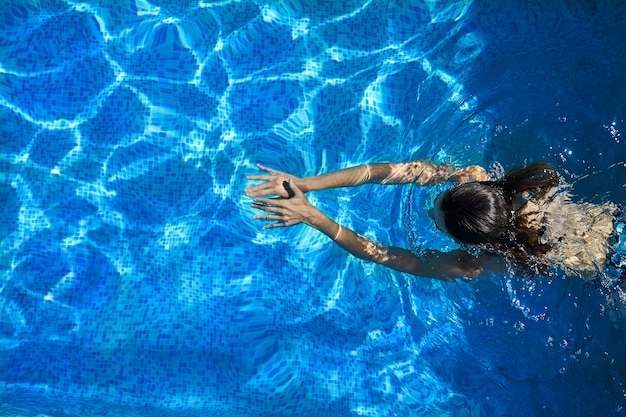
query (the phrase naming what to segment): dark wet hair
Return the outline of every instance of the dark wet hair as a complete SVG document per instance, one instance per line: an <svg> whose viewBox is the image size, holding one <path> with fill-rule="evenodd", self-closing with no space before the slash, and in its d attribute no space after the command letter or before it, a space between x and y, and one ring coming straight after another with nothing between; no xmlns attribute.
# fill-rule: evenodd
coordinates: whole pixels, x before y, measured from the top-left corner
<svg viewBox="0 0 626 417"><path fill-rule="evenodd" d="M552 248L548 245L539 243L539 237L543 231L529 227L528 222L522 216L518 216L512 204L521 193L528 193L529 198L540 198L560 183L560 176L551 165L544 163L535 163L524 167L514 168L506 172L502 178L496 181L470 182L459 184L444 194L441 206L444 216L444 223L451 236L461 243L487 248L510 255L523 264L537 269L536 257L544 255Z"/></svg>

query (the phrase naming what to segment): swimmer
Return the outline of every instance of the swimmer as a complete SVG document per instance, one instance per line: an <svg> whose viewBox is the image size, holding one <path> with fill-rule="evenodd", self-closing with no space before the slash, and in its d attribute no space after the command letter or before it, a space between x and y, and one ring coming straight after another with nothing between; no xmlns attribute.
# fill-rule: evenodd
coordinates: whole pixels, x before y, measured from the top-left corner
<svg viewBox="0 0 626 417"><path fill-rule="evenodd" d="M546 274L553 268L562 268L584 277L593 277L611 258L609 240L616 237L613 228L620 214L615 204L573 203L560 175L549 164L540 162L509 170L500 179L490 180L485 170L479 166L457 167L424 161L405 163L382 163L361 165L316 176L301 178L260 165L265 174L248 176L248 180L263 182L244 190L246 195L255 199L251 206L266 213L254 216L255 220L270 221L263 229L286 227L302 223L319 230L347 251L358 258L378 263L398 271L424 277L448 280L506 273L511 267L524 269L535 273ZM438 229L459 243L461 248L450 252L423 250L416 254L406 249L377 243L333 221L310 203L304 193L332 188L357 186L370 183L386 185L414 183L418 185L432 185L454 182L450 189L439 194L428 214Z"/></svg>

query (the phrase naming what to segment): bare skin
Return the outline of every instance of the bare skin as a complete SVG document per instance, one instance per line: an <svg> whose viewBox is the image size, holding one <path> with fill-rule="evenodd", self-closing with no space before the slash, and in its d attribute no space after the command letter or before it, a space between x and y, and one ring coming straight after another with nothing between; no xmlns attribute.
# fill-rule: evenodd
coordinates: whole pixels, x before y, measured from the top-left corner
<svg viewBox="0 0 626 417"><path fill-rule="evenodd" d="M297 187L306 192L331 188L358 186L369 183L388 185L405 184L415 182L419 185L427 185L438 184L448 181L460 183L471 180L485 181L489 178L484 168L476 165L458 169L451 167L440 169L441 165L436 165L429 162L416 161L408 163L384 164L367 164L340 170L316 176L301 178L258 164L258 168L269 173L265 174L247 176L247 180L265 181L265 182L244 190L245 194L249 197L256 197L272 195L284 198L288 197L287 192L283 186L283 182L292 179Z"/></svg>
<svg viewBox="0 0 626 417"><path fill-rule="evenodd" d="M266 213L254 216L256 220L273 222L262 227L268 229L293 226L302 223L314 228L325 234L350 253L358 258L378 263L399 271L425 277L447 280L476 277L481 274L499 272L503 270L504 264L500 257L484 253L474 256L462 250L447 252L426 249L419 257L407 249L380 244L339 225L310 204L304 193L309 191L340 187L355 186L367 183L388 184L402 184L415 182L421 185L441 183L447 181L485 180L489 178L484 169L478 166L459 168L437 165L422 160L404 164L368 164L313 177L301 178L259 165L268 174L248 176L249 180L265 181L244 191L246 195L255 199L252 207ZM439 229L445 232L445 227L441 223L436 205L433 218ZM295 195L290 199L283 183L285 180ZM273 195L281 198L267 198Z"/></svg>

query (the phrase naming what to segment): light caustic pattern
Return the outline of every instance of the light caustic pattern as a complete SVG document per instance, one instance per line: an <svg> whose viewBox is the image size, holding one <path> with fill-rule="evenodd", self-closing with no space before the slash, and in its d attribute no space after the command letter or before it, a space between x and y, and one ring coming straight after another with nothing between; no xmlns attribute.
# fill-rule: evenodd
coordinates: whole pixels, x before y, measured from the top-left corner
<svg viewBox="0 0 626 417"><path fill-rule="evenodd" d="M456 75L483 50L481 38L462 25L470 2L404 2L364 1L316 2L70 1L52 0L30 1L7 0L0 7L0 350L0 385L7 392L59 394L82 400L104 400L119 404L207 410L238 415L270 412L309 415L311 411L364 415L416 412L442 415L458 406L455 395L436 375L422 352L464 342L453 302L435 296L438 283L405 283L403 276L353 260L315 232L299 228L269 235L260 233L242 196L244 178L258 161L303 175L375 158L394 160L429 156L432 149L441 150L443 134L473 113ZM401 214L371 207L366 191L329 193L340 205L320 200L318 205L367 232L372 224L382 240L401 243L403 233L387 231L400 224ZM454 146L446 145L460 163L479 163L480 154L460 157ZM368 212L347 220L345 201ZM480 131L487 122L474 115L469 127ZM450 158L443 150L434 159ZM400 205L397 192L390 197Z"/></svg>

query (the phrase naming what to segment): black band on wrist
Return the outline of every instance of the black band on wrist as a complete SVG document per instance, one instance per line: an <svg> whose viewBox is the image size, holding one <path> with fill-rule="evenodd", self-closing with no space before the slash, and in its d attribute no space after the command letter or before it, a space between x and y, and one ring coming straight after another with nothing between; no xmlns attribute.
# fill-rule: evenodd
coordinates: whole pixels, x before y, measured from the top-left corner
<svg viewBox="0 0 626 417"><path fill-rule="evenodd" d="M283 185L284 188L288 195L287 199L288 198L291 198L295 196L295 193L291 188L288 181L283 181L282 185Z"/></svg>

